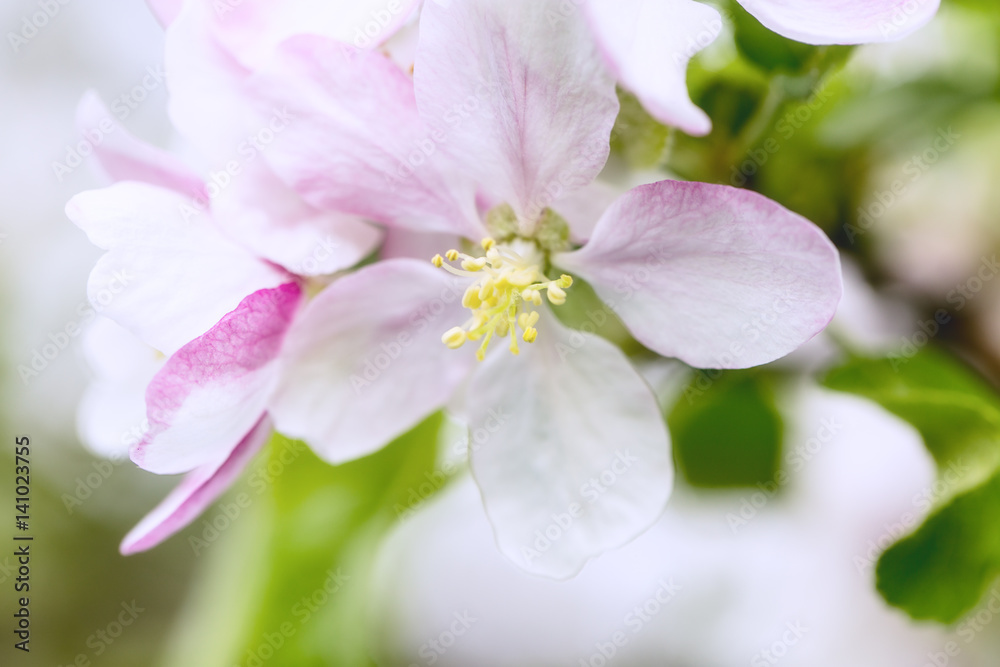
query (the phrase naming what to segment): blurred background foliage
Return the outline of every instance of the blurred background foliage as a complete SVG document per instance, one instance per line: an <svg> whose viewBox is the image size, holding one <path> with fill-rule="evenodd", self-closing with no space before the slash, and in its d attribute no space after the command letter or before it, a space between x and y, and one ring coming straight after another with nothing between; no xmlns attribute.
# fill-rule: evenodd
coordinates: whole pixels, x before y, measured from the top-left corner
<svg viewBox="0 0 1000 667"><path fill-rule="evenodd" d="M819 224L839 246L849 270L873 288L878 308L893 317L886 336L875 342L848 328L832 330L832 343L819 354L804 355L764 368L738 372L692 371L666 410L682 482L704 494L771 483L787 465L784 439L788 400L804 376L820 379L830 389L865 396L915 426L943 472L961 461L964 475L934 499L935 510L923 526L888 550L878 565L878 587L888 601L916 618L952 622L976 604L1000 567L1000 404L995 390L1000 374L1000 290L987 284L967 298L954 296L1000 243L1000 198L994 185L1000 178L1000 6L992 0L946 0L938 20L904 43L875 47L814 47L791 42L765 30L733 1L721 7L731 29L692 62L688 77L692 98L711 115L715 129L707 137L693 138L655 123L625 91L614 135L612 166L755 189ZM80 656L105 666L248 664L280 643L283 656L272 665L368 664L365 577L372 545L406 512L448 483L434 466L449 430L437 414L379 454L343 466L329 467L279 437L217 506L182 533L151 552L122 559L116 544L171 483L117 463L110 475L69 436L7 410L5 434L33 436L33 638L31 664L70 665ZM144 610L130 631L106 646L94 637L133 599ZM612 318L602 332L640 359L645 353ZM19 388L12 351L5 360L7 406ZM11 559L0 554L0 587L9 588ZM12 498L11 475L1 475L0 498ZM91 491L78 507L68 500L82 484ZM943 310L948 317L929 333L925 325ZM12 470L11 447L3 448L3 470ZM252 500L245 508L236 501L242 493ZM409 493L427 483L428 493ZM266 473L280 463L281 474Z"/></svg>

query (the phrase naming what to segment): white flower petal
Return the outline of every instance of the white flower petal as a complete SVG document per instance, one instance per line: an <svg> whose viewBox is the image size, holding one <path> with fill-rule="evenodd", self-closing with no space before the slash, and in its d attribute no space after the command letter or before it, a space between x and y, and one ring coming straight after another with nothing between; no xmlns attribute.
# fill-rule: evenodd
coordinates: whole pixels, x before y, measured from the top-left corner
<svg viewBox="0 0 1000 667"><path fill-rule="evenodd" d="M536 343L522 345L518 357L497 349L474 374L469 390L471 464L502 553L524 570L556 579L575 575L588 560L635 538L659 517L671 492L673 475L668 434L655 396L618 348L600 337L564 328L550 313L539 322Z"/></svg>

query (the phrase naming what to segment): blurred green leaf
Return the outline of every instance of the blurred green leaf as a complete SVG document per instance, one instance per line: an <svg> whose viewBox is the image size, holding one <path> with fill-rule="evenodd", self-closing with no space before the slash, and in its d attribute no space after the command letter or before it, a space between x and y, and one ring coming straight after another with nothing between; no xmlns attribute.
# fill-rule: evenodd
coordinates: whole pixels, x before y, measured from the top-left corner
<svg viewBox="0 0 1000 667"><path fill-rule="evenodd" d="M244 521L211 556L226 560L213 569L215 580L229 579L220 589L213 580L205 584L215 592L197 601L211 608L192 611L205 627L230 626L228 659L210 664L277 664L301 667L351 667L372 665L368 644L367 610L370 572L376 548L387 530L416 502L422 502L443 487L447 480L435 467L438 435L445 418L438 412L378 452L361 459L333 467L317 458L305 444L275 435L266 458L251 473L252 484L267 484L268 490L246 511L252 526ZM195 629L187 628L187 644L195 637L209 641ZM230 539L239 540L234 550L226 548ZM230 570L240 570L240 577L229 577ZM239 600L237 609L230 606L233 599ZM241 591L225 590L236 584Z"/></svg>
<svg viewBox="0 0 1000 667"><path fill-rule="evenodd" d="M935 511L920 528L885 551L877 566L877 587L888 602L907 611L913 618L953 622L976 604L987 587L1000 571L1000 536L995 527L1000 524L1000 397L981 379L945 354L926 348L908 357L903 355L882 359L855 358L828 374L825 383L830 388L865 396L915 426L940 468L939 484L934 486Z"/></svg>
<svg viewBox="0 0 1000 667"><path fill-rule="evenodd" d="M737 47L742 55L755 64L765 70L799 71L805 68L818 47L797 42L783 37L766 28L735 1L728 4L734 29L734 36Z"/></svg>
<svg viewBox="0 0 1000 667"><path fill-rule="evenodd" d="M877 587L888 602L905 610L915 619L931 619L946 623L955 622L976 605L989 585L1000 575L1000 503L1000 473L980 486L958 497L935 513L914 533L894 545L883 554L876 569Z"/></svg>
<svg viewBox="0 0 1000 667"><path fill-rule="evenodd" d="M692 485L704 487L732 487L751 486L773 480L778 471L784 426L775 404L772 377L761 372L698 371L670 413L668 420L679 468Z"/></svg>
<svg viewBox="0 0 1000 667"><path fill-rule="evenodd" d="M621 106L611 136L611 149L624 157L630 166L641 169L659 166L666 158L670 143L670 129L657 121L645 110L635 96L619 88L618 96Z"/></svg>

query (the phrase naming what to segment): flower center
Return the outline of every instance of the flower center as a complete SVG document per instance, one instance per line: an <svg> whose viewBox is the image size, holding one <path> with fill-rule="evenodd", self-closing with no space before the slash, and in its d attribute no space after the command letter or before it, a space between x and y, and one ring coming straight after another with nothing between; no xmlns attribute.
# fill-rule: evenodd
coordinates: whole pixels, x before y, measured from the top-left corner
<svg viewBox="0 0 1000 667"><path fill-rule="evenodd" d="M517 239L509 243L498 244L493 238L486 237L480 242L486 256L476 257L451 249L444 256L436 255L431 259L434 265L458 276L475 278L475 282L465 290L462 305L472 311L470 319L463 326L450 328L441 338L450 349L458 349L468 340L483 340L475 356L482 362L488 345L494 336L509 336L511 353L518 354L518 328L525 343L533 343L538 333L535 327L540 316L535 308L542 306L542 293L543 289L550 303L557 306L566 302L566 290L573 282L570 276L563 274L556 280L548 280L542 270L543 258L535 242ZM460 269L445 262L460 262Z"/></svg>

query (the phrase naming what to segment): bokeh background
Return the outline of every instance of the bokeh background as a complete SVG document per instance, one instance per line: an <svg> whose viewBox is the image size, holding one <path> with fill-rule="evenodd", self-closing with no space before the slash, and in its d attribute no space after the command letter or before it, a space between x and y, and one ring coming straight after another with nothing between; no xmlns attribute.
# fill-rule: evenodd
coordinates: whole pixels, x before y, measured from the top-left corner
<svg viewBox="0 0 1000 667"><path fill-rule="evenodd" d="M922 370L926 386L956 385L953 368L991 402L1000 376L1000 282L995 258L1000 238L1000 6L988 0L946 0L934 22L903 42L850 49L804 47L769 34L734 5L722 5L728 29L691 64L692 98L713 116L714 133L696 140L654 124L626 94L606 178L622 182L673 176L753 188L818 223L843 250L847 296L832 329L788 359L757 371L717 375L650 358L643 369L661 394L682 478L665 518L634 543L591 564L572 582L547 582L518 573L498 555L468 475L437 476L433 459L461 452L461 431L434 418L383 454L338 470L321 464L292 443L277 441L204 519L153 551L124 559L116 550L121 537L176 483L88 453L77 439L76 406L91 376L78 337L59 333L89 318L85 279L99 253L62 213L71 195L102 184L86 165L56 171L79 142L73 109L88 88L129 107L123 125L151 143L183 152L167 118L162 29L139 0L6 0L0 7L0 272L0 385L2 544L13 545L13 441L26 434L32 441L31 654L12 650L14 547L0 547L0 664L7 665L520 665L938 665L993 666L1000 643L1000 594L988 590L973 609L957 608L949 595L981 561L962 559L968 536L940 530L921 543L939 569L933 599L915 603L890 579L885 589L911 613L889 605L875 588L874 560L954 492L928 434L944 448L957 436L952 416L928 408L904 420L872 389L895 381L866 367L829 374L849 354L889 357L888 365ZM372 497L363 480L395 473L393 485ZM25 29L42 4L56 9L43 27ZM963 525L997 542L986 516ZM54 341L59 354L32 368L35 353ZM980 568L976 582L990 584L998 569ZM133 622L116 632L123 609Z"/></svg>

